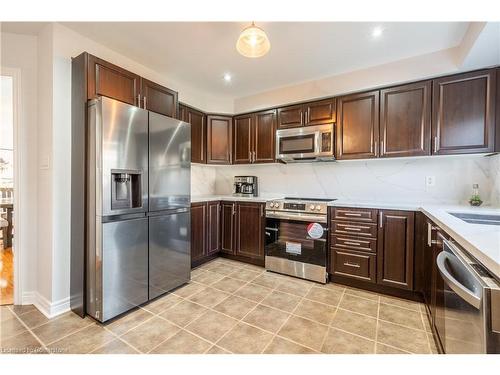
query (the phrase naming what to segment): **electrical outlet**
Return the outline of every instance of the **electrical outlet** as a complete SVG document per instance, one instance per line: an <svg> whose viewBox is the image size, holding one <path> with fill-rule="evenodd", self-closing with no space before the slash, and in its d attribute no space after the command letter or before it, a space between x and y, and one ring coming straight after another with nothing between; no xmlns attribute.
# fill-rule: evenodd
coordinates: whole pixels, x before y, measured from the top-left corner
<svg viewBox="0 0 500 375"><path fill-rule="evenodd" d="M436 182L436 180L435 176L426 176L426 187L434 187Z"/></svg>

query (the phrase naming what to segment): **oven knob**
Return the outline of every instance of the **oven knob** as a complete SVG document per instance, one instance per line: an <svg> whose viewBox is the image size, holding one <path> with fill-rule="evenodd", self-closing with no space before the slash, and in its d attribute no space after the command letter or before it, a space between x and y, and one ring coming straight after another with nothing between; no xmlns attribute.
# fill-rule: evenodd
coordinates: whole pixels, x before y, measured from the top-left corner
<svg viewBox="0 0 500 375"><path fill-rule="evenodd" d="M312 204L309 206L310 210L314 210L315 208L316 207Z"/></svg>
<svg viewBox="0 0 500 375"><path fill-rule="evenodd" d="M321 206L319 205L317 205L315 206L316 210L320 211L321 210Z"/></svg>
<svg viewBox="0 0 500 375"><path fill-rule="evenodd" d="M273 208L274 207L274 203L272 202L270 202L269 205L270 208Z"/></svg>

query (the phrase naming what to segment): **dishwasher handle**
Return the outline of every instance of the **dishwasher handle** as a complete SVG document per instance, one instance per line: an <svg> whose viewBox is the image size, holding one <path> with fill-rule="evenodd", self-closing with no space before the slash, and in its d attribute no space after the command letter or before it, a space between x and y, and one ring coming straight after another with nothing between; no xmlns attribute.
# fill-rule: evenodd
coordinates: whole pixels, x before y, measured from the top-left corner
<svg viewBox="0 0 500 375"><path fill-rule="evenodd" d="M436 262L438 270L446 283L455 293L468 303L477 309L481 309L482 297L482 293L476 294L474 293L464 286L449 273L446 267L446 261L452 260L450 254L444 251L438 254Z"/></svg>

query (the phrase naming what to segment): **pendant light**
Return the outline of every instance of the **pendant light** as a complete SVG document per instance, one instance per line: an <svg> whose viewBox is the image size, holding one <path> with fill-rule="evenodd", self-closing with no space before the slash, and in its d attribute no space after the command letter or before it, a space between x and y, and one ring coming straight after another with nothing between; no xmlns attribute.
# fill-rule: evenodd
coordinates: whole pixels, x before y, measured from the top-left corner
<svg viewBox="0 0 500 375"><path fill-rule="evenodd" d="M251 26L246 27L241 33L236 44L236 47L239 53L245 57L256 58L264 56L270 49L270 43L265 32L259 27L255 26L254 22L252 22Z"/></svg>

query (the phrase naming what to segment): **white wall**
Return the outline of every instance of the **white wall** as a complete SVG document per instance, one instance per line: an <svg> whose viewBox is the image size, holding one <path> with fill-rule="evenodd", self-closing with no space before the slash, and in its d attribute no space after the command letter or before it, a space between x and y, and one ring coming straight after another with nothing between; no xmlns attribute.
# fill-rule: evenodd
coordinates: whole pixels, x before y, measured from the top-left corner
<svg viewBox="0 0 500 375"><path fill-rule="evenodd" d="M286 104L342 94L389 85L418 80L454 72L458 69L456 63L456 50L453 48L432 53L364 69L288 86L249 96L235 99L234 105L235 113L239 113Z"/></svg>
<svg viewBox="0 0 500 375"><path fill-rule="evenodd" d="M1 33L0 56L1 54L0 65L7 68L19 69L21 77L20 104L18 139L19 152L21 156L19 163L19 176L22 184L16 193L20 198L20 207L16 207L19 212L20 227L26 228L25 232L16 234L23 236L15 242L23 245L23 253L21 259L21 268L26 271L21 274L20 285L24 293L24 301L29 300L29 296L35 291L37 282L36 278L37 256L37 93L37 37L24 35Z"/></svg>
<svg viewBox="0 0 500 375"><path fill-rule="evenodd" d="M500 206L500 154L490 156L490 168L489 172L491 176L492 186L490 200L494 205Z"/></svg>
<svg viewBox="0 0 500 375"><path fill-rule="evenodd" d="M380 200L396 202L425 203L463 203L468 199L472 191L472 183L480 184L480 192L485 204L491 203L494 184L496 180L497 196L500 192L500 157L487 157L480 155L466 156L405 158L398 159L343 161L328 163L290 164L286 165L278 164L243 166L209 166L193 168L192 175L212 176L204 169L215 170L215 194L231 194L233 177L237 175L254 175L258 177L260 196L298 196L336 198L360 200ZM435 187L425 187L425 176L435 176L436 182ZM493 158L496 158L496 174L492 169ZM203 181L199 176L191 178L194 181ZM212 185L213 181L207 178L207 184ZM203 191L202 187L197 187L198 191ZM492 203L500 204L499 200Z"/></svg>

